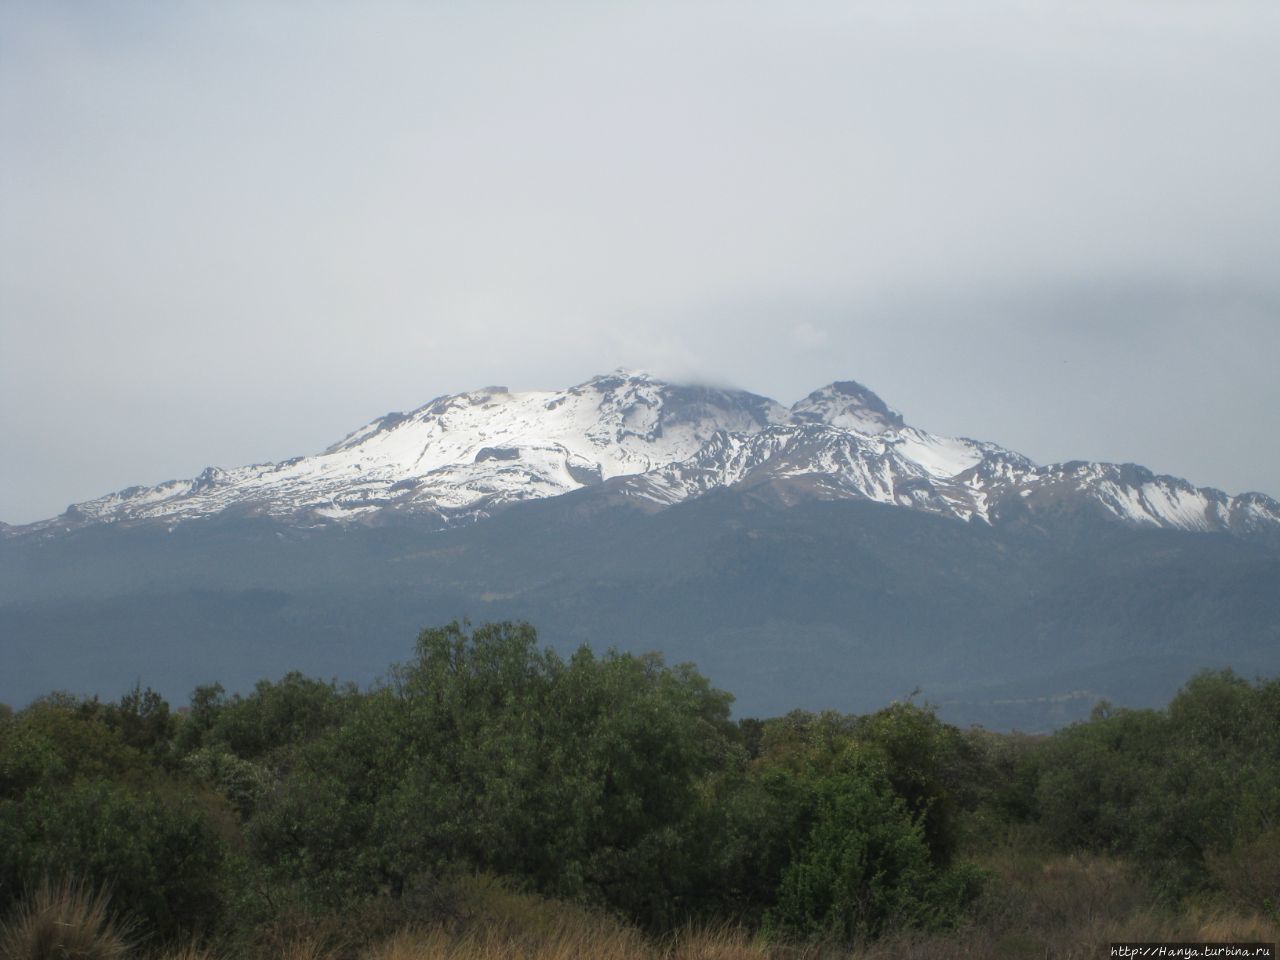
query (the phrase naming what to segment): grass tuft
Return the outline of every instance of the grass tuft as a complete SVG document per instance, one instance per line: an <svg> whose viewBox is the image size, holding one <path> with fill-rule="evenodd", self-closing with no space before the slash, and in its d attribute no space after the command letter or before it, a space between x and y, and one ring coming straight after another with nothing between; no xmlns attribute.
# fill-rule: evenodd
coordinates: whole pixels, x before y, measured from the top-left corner
<svg viewBox="0 0 1280 960"><path fill-rule="evenodd" d="M172 949L160 955L158 960L220 960L216 954L194 942Z"/></svg>
<svg viewBox="0 0 1280 960"><path fill-rule="evenodd" d="M91 889L81 883L68 881L55 884L47 880L19 903L12 917L0 927L0 960L125 960L132 951L128 927L118 922L110 912L108 893L103 889Z"/></svg>

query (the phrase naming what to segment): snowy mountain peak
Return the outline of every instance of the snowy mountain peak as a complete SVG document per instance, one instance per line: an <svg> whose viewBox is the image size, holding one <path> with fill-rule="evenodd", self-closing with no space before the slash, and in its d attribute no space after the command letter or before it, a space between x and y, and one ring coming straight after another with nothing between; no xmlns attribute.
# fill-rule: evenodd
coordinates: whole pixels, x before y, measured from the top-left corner
<svg viewBox="0 0 1280 960"><path fill-rule="evenodd" d="M868 388L854 381L837 381L813 392L792 406L790 413L792 421L798 423L824 423L863 434L873 435L903 428L904 422L901 414L887 406L881 398Z"/></svg>
<svg viewBox="0 0 1280 960"><path fill-rule="evenodd" d="M618 367L610 372L594 376L578 386L596 385L606 389L617 384L629 382L642 382L655 380L653 376L647 371L635 368Z"/></svg>

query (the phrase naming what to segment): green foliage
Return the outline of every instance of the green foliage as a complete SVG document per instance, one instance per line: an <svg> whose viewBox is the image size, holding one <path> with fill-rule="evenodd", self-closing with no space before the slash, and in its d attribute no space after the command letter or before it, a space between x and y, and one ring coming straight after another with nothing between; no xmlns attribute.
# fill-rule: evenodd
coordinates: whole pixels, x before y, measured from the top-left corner
<svg viewBox="0 0 1280 960"><path fill-rule="evenodd" d="M1026 760L1019 777L1036 782L1031 814L1053 842L1063 849L1093 849L1132 855L1147 865L1157 890L1172 898L1214 882L1209 864L1246 847L1280 821L1280 686L1271 680L1254 685L1226 671L1202 673L1188 683L1164 712L1099 709L1090 721L1059 732Z"/></svg>
<svg viewBox="0 0 1280 960"><path fill-rule="evenodd" d="M572 868L570 884L547 869L554 858L539 865L543 886L564 894L579 890L648 923L675 921L702 895L701 869L707 852L699 846L709 814L703 784L707 778L740 758L730 739L729 696L714 689L688 665L668 669L656 655L640 657L611 653L599 659L584 647L570 660L552 704L556 721L546 744L553 765L568 775L547 810L559 810L546 853L559 854Z"/></svg>
<svg viewBox="0 0 1280 960"><path fill-rule="evenodd" d="M358 693L353 686L315 680L292 671L277 682L261 680L250 695L227 698L220 685L201 687L193 694L191 710L179 739L184 754L201 746L221 746L243 759L259 759L272 752L307 742L341 722Z"/></svg>
<svg viewBox="0 0 1280 960"><path fill-rule="evenodd" d="M121 741L135 749L162 758L168 753L175 727L175 719L171 713L167 702L155 691L136 686L121 698L118 704L105 705L103 712L104 722L119 733Z"/></svg>
<svg viewBox="0 0 1280 960"><path fill-rule="evenodd" d="M0 863L0 909L11 905L23 890L32 890L48 876L72 878L112 887L114 903L142 919L154 933L167 938L197 927L212 928L220 918L226 845L219 831L217 805L187 784L174 781L160 761L169 754L172 723L167 704L152 692L136 689L117 705L59 695L43 698L4 722L0 746Z"/></svg>
<svg viewBox="0 0 1280 960"><path fill-rule="evenodd" d="M766 926L777 934L848 942L877 934L890 925L917 926L928 914L927 896L933 878L921 823L913 817L903 799L894 793L883 767L854 749L842 765L848 769L828 776L815 784L817 801L813 824L796 855L782 875L776 906L766 916Z"/></svg>
<svg viewBox="0 0 1280 960"><path fill-rule="evenodd" d="M666 918L696 892L694 876L701 864L691 824L702 814L702 780L737 754L729 739L728 698L688 667L668 668L658 657L578 652L567 662L536 644L536 633L528 625L490 624L471 630L458 623L421 633L416 659L395 671L391 685L359 700L344 721L298 751L288 774L247 825L256 857L299 879L324 901L356 891L400 890L413 880L463 865L523 878L542 891L603 902L650 921Z"/></svg>
<svg viewBox="0 0 1280 960"><path fill-rule="evenodd" d="M243 817L249 817L275 784L276 780L271 771L261 764L239 758L223 746L199 748L183 758L182 768L194 778L210 786L228 802Z"/></svg>
<svg viewBox="0 0 1280 960"><path fill-rule="evenodd" d="M1280 805L1280 681L1250 683L1228 672L1204 674L1190 681L1165 712L1099 708L1091 720L1042 739L955 730L924 706L903 702L867 716L798 712L770 720L729 721L730 698L687 665L669 666L658 656L579 650L567 659L543 648L528 624L450 625L421 632L413 658L370 691L292 674L231 697L217 684L197 689L183 716L140 685L113 704L55 693L0 721L0 912L48 876L112 887L113 901L158 942L189 942L193 932L250 940L254 927L319 914L338 926L359 915L407 919L421 902L438 912L460 877L482 872L523 890L599 906L658 930L694 921L728 920L787 939L863 940L902 930L931 930L963 921L986 880L964 857L978 844L995 845L1012 825L1041 844L1133 858L1167 898L1214 886L1253 910L1277 900Z"/></svg>
<svg viewBox="0 0 1280 960"><path fill-rule="evenodd" d="M1136 807L1158 774L1167 734L1167 718L1154 711L1120 711L1065 730L1048 742L1033 761L1038 772L1036 794L1038 820L1052 841L1062 847L1120 851L1132 846Z"/></svg>
<svg viewBox="0 0 1280 960"><path fill-rule="evenodd" d="M177 728L175 739L175 746L178 753L184 755L201 746L207 739L211 739L211 732L227 704L225 689L218 683L196 687L192 694L187 714Z"/></svg>
<svg viewBox="0 0 1280 960"><path fill-rule="evenodd" d="M878 712L858 719L852 735L860 742L875 748L883 757L886 774L895 794L904 800L909 811L920 822L932 862L943 867L953 859L959 840L959 815L962 808L974 806L983 786L981 780L988 772L981 762L981 755L959 730L939 721L933 711L908 703L897 703Z"/></svg>
<svg viewBox="0 0 1280 960"><path fill-rule="evenodd" d="M958 844L960 816L991 794L989 755L970 738L938 721L931 710L910 704L897 704L867 717L796 711L750 731L755 755L738 778L720 791L716 804L724 817L715 874L726 894L716 910L750 921L763 915L776 936L844 939L875 935L890 926L916 927L944 925L958 920L981 886L981 877L963 865L950 867Z"/></svg>
<svg viewBox="0 0 1280 960"><path fill-rule="evenodd" d="M17 891L34 888L45 876L78 877L92 884L110 886L114 905L141 920L161 938L171 938L190 930L218 925L224 899L220 876L227 851L198 802L191 797L168 798L100 780L53 788L40 786L27 792L22 799L0 802L0 847L7 851L0 867L0 890L10 899Z"/></svg>
<svg viewBox="0 0 1280 960"><path fill-rule="evenodd" d="M125 742L108 723L102 706L95 701L82 701L59 695L38 700L4 724L0 747L0 798L21 796L24 791L40 785L66 784L79 778L124 777L146 776L150 767L147 758Z"/></svg>
<svg viewBox="0 0 1280 960"><path fill-rule="evenodd" d="M703 805L707 815L698 823L697 838L703 841L700 896L690 902L690 913L705 917L730 918L741 923L754 924L768 907L772 906L783 871L791 861L797 838L803 835L812 817L813 799L808 783L788 772L753 764L746 768L735 764L706 781Z"/></svg>
<svg viewBox="0 0 1280 960"><path fill-rule="evenodd" d="M777 936L844 940L874 936L889 927L935 926L956 921L981 883L965 869L949 870L957 841L957 817L965 805L975 804L983 757L959 732L939 722L931 710L908 704L897 704L868 717L796 712L764 724L757 757L727 803L726 875L738 900L737 914L749 917L763 911L768 926Z"/></svg>

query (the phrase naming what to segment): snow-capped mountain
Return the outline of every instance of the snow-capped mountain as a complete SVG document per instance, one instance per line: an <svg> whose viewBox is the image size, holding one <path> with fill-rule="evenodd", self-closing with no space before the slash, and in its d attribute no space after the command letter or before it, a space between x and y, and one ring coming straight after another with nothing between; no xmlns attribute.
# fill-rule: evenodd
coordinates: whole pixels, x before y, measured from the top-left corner
<svg viewBox="0 0 1280 960"><path fill-rule="evenodd" d="M436 398L413 412L389 414L363 426L320 454L230 469L209 467L194 479L128 489L72 506L61 518L38 525L162 520L171 523L229 511L311 522L370 522L389 513L407 512L450 522L479 517L510 502L554 496L619 475L639 474L693 455L717 432L750 433L788 419L788 410L775 402L744 392L664 383L644 375L617 372L561 391L511 392L500 386Z"/></svg>
<svg viewBox="0 0 1280 960"><path fill-rule="evenodd" d="M774 426L750 435L720 433L691 458L626 480L626 494L669 505L723 486L772 486L772 493L784 501L800 497L867 500L990 524L1067 507L1091 506L1128 524L1202 532L1222 531L1243 535L1280 532L1280 503L1258 492L1232 497L1212 488L1197 488L1179 478L1157 475L1138 465L1079 462L1038 466L1024 456L989 443L938 436L907 426L868 435L822 423Z"/></svg>
<svg viewBox="0 0 1280 960"><path fill-rule="evenodd" d="M230 469L209 468L194 479L128 489L73 506L59 518L1 532L13 535L103 523L174 523L231 512L310 524L379 523L396 516L414 516L442 526L477 520L518 501L557 496L587 486L606 484L606 490L660 508L724 487L758 488L780 498L862 499L987 524L1067 508L1091 507L1127 524L1246 535L1280 533L1280 503L1258 493L1234 497L1130 465L1071 462L1044 466L994 444L935 435L908 425L872 391L854 381L831 383L789 407L748 392L667 383L642 374L618 371L560 391L511 392L499 386L438 398L411 413L381 416L318 455Z"/></svg>

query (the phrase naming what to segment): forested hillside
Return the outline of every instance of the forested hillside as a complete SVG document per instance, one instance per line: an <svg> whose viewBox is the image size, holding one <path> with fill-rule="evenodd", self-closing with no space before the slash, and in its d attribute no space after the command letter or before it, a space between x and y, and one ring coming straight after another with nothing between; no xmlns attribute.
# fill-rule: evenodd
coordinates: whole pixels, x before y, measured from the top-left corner
<svg viewBox="0 0 1280 960"><path fill-rule="evenodd" d="M413 525L299 530L262 520L217 519L165 529L98 527L51 540L0 540L0 698L18 706L55 687L118 698L139 676L174 703L215 678L231 692L247 693L258 679L296 670L368 683L410 652L419 627L459 619L536 622L543 640L566 657L583 643L635 652L661 648L673 661L690 661L735 696L734 716L773 716L796 708L869 713L919 687L948 722L999 729L1048 730L1085 717L1100 697L1143 708L1164 705L1185 679L1202 669L1231 666L1246 675L1280 673L1280 551L1219 534L1134 529L1079 513L996 529L863 501L805 502L782 508L737 490L722 490L654 514L608 499L598 487L520 505L480 524L434 533Z"/></svg>
<svg viewBox="0 0 1280 960"><path fill-rule="evenodd" d="M35 957L39 938L81 937L85 956L347 957L640 956L893 955L909 943L917 956L1072 956L1114 939L1275 939L1280 883L1280 682L1210 672L1193 678L1165 710L1113 710L1101 703L1090 720L1041 738L943 724L928 704L902 701L871 715L795 712L769 719L730 719L730 699L690 666L668 666L659 656L579 651L566 658L542 647L527 624L453 625L422 632L413 658L369 688L289 674L242 697L202 685L180 711L144 687L112 703L53 693L0 718L0 913L8 917L0 957Z"/></svg>

